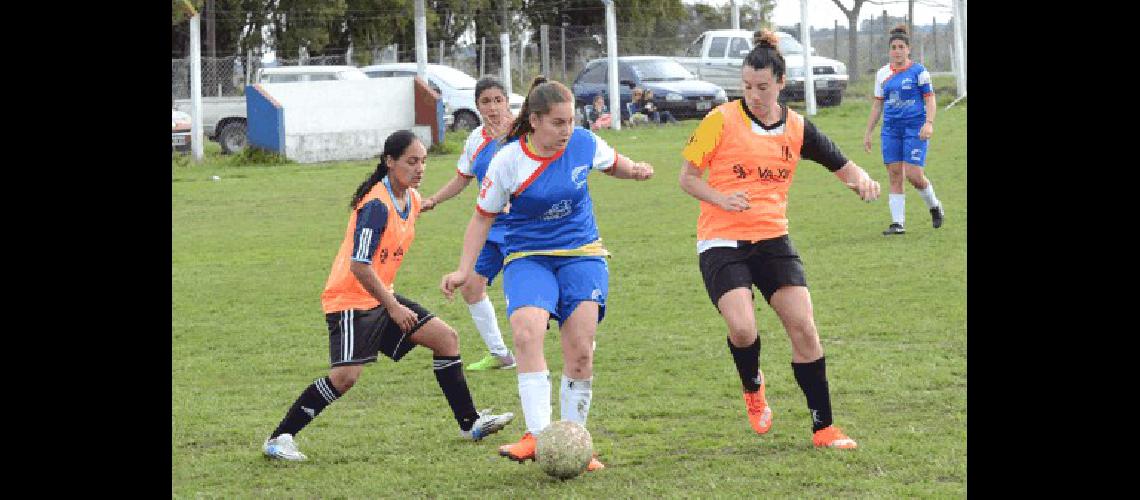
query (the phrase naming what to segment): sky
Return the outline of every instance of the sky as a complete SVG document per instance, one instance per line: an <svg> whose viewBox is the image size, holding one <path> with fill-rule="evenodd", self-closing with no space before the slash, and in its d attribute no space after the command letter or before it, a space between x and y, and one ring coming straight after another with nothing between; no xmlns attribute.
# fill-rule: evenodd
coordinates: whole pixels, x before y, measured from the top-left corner
<svg viewBox="0 0 1140 500"><path fill-rule="evenodd" d="M832 28L836 20L840 26L847 26L847 19L841 10L830 0L808 0L808 13L810 25L815 28ZM944 23L952 17L951 0L915 0L914 13L916 24L930 24L931 20L937 18L939 23ZM885 8L890 16L906 17L909 3L905 0L886 0L883 6L865 2L860 11L859 21L880 16ZM800 21L801 7L801 0L776 0L773 15L773 23L779 26L793 25ZM687 4L726 5L730 0L682 0ZM839 0L848 8L854 3L850 0ZM741 7L751 0L736 0Z"/></svg>

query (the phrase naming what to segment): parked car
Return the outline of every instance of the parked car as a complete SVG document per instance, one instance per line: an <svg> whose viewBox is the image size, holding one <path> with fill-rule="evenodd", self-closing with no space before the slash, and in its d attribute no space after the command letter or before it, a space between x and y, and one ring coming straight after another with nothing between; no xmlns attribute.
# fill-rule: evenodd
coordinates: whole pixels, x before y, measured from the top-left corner
<svg viewBox="0 0 1140 500"><path fill-rule="evenodd" d="M187 113L172 109L172 151L188 152L191 148L191 116Z"/></svg>
<svg viewBox="0 0 1140 500"><path fill-rule="evenodd" d="M246 147L246 105L244 96L232 96L230 97L202 97L203 133L206 138L219 142L224 154L240 153ZM280 66L262 68L257 71L254 81L258 83L284 83L310 81L339 80L365 80L369 77L359 69L352 66ZM189 113L191 106L191 99L177 99L175 103L175 109Z"/></svg>
<svg viewBox="0 0 1140 500"><path fill-rule="evenodd" d="M452 122L446 124L454 130L458 129L471 130L482 123L476 106L474 92L477 80L464 72L446 65L428 64L426 70L428 83L431 88L443 96L447 117ZM363 67L363 72L373 78L416 76L417 72L417 63L388 63ZM517 93L513 93L508 97L510 110L517 115L525 98Z"/></svg>
<svg viewBox="0 0 1140 500"><path fill-rule="evenodd" d="M752 49L753 31L735 30L707 30L691 44L684 57L672 58L700 78L721 85L732 99L742 96L741 68L743 60ZM845 64L833 59L812 55L813 77L817 102L822 105L837 105L841 103L849 78ZM790 33L776 32L779 42L779 50L784 56L786 64L786 85L780 96L782 100L804 101L804 82L803 47Z"/></svg>
<svg viewBox="0 0 1140 500"><path fill-rule="evenodd" d="M653 92L657 108L661 111L669 111L678 119L703 117L712 108L727 101L726 92L718 85L699 79L671 58L659 56L618 56L618 68L620 101L624 108L631 100L633 87L640 87ZM590 60L574 81L572 88L575 98L575 107L579 109L592 103L594 96L599 93L608 94L608 58Z"/></svg>

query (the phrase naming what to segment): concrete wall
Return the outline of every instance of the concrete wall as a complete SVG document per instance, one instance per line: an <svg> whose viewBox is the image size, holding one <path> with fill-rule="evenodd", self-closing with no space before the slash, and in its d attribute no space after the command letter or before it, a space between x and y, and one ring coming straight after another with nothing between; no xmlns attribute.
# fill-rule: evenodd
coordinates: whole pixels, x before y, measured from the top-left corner
<svg viewBox="0 0 1140 500"><path fill-rule="evenodd" d="M374 79L363 81L325 81L267 84L259 84L260 88L281 106L283 113L284 154L287 158L302 163L330 161L369 159L381 154L386 137L398 129L412 129L415 123L413 81L411 77Z"/></svg>

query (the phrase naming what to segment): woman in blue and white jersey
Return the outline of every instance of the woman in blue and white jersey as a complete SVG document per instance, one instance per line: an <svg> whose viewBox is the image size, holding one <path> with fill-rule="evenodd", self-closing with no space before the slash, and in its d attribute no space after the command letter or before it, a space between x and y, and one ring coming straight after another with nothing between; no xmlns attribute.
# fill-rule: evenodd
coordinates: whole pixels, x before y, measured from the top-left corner
<svg viewBox="0 0 1140 500"><path fill-rule="evenodd" d="M904 177L917 189L930 211L934 228L942 227L944 210L924 172L928 142L933 133L936 104L930 74L923 66L910 60L909 36L905 25L901 24L890 30L890 63L879 69L876 78L872 106L863 141L866 152L871 152L872 133L881 113L883 121L881 133L883 159L890 177L889 205L892 222L883 235L905 234L905 208Z"/></svg>
<svg viewBox="0 0 1140 500"><path fill-rule="evenodd" d="M474 177L480 184L484 178L491 159L504 143L501 139L509 129L514 119L509 109L509 101L503 85L494 77L484 77L477 82L475 89L476 105L482 119L482 124L470 133L458 161L456 176L424 201L422 211L426 212L463 191ZM509 348L505 345L493 305L486 294L486 290L503 267L503 261L506 255L504 246L505 222L499 216L492 226L474 268L477 276L465 282L461 291L477 330L489 350L488 354L480 360L467 366L468 370L510 369L516 367L516 362Z"/></svg>
<svg viewBox="0 0 1140 500"><path fill-rule="evenodd" d="M478 195L476 208L466 232L458 269L444 276L440 288L448 298L471 277L472 267L495 217L510 205L505 242L507 254L504 265L504 287L518 365L518 386L528 430L519 442L499 448L500 455L520 462L535 459L535 436L551 422L551 384L543 350L543 338L551 317L559 321L564 365L560 389L561 418L585 425L592 397L594 335L598 324L604 316L608 291L607 252L598 233L587 178L595 169L621 179L647 180L654 175L651 164L635 162L619 154L597 135L574 124L574 97L565 85L538 77L507 137L518 139L503 146L493 158ZM595 457L587 469L592 471L604 467Z"/></svg>

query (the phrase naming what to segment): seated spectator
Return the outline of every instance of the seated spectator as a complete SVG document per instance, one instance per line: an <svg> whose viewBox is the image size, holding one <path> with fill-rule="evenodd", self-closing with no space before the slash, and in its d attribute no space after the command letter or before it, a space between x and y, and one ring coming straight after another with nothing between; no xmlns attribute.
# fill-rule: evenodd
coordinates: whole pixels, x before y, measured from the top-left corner
<svg viewBox="0 0 1140 500"><path fill-rule="evenodd" d="M656 124L669 123L677 123L677 119L667 110L662 111L658 109L653 99L654 96L652 90L648 90L643 93L639 100L635 95L635 102L639 102L642 113L646 114L651 122Z"/></svg>
<svg viewBox="0 0 1140 500"><path fill-rule="evenodd" d="M632 88L632 96L631 101L628 106L629 115L628 120L630 125L647 124L650 120L643 108L642 101L644 90L639 87Z"/></svg>
<svg viewBox="0 0 1140 500"><path fill-rule="evenodd" d="M605 99L604 94L600 93L595 95L592 108L587 110L584 114L585 119L590 130L597 130L601 128L605 128L611 126L612 122L612 117L604 103Z"/></svg>

